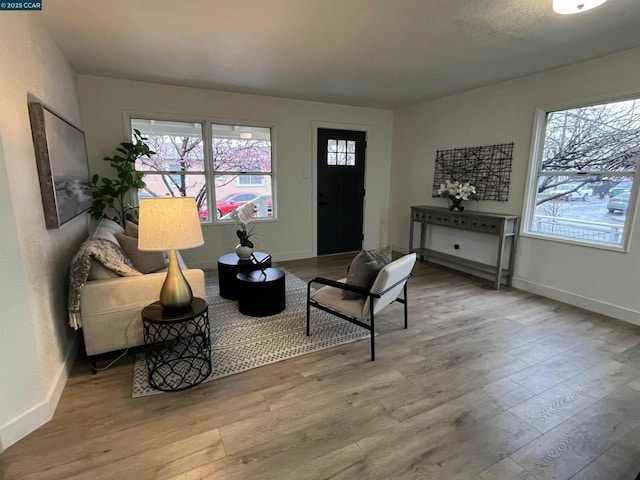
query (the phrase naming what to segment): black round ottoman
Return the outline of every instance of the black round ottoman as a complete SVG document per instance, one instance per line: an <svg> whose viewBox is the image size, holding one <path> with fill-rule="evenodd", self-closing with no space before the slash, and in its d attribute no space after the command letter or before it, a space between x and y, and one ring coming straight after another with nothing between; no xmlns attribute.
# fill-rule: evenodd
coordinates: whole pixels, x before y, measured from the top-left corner
<svg viewBox="0 0 640 480"><path fill-rule="evenodd" d="M285 292L285 275L283 271L275 268L267 268L263 271L259 270L255 270L251 272L242 272L237 274L238 300L238 308L241 313L246 315L259 317L273 315L278 313L284 310L286 305Z"/></svg>
<svg viewBox="0 0 640 480"><path fill-rule="evenodd" d="M218 260L218 273L220 296L226 299L234 300L238 300L238 283L235 275L241 272L249 272L260 267L251 260L240 260L235 252L223 255ZM269 254L262 252L254 252L255 260L265 267L271 267L271 258Z"/></svg>

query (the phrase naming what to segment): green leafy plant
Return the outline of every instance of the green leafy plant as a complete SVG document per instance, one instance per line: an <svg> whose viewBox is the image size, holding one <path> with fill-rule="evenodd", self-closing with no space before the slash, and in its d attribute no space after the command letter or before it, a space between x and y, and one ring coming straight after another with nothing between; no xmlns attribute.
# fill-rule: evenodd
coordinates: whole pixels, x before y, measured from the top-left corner
<svg viewBox="0 0 640 480"><path fill-rule="evenodd" d="M144 173L135 170L135 161L141 157L149 157L156 153L144 142L148 139L143 137L139 130L134 130L133 142L121 142L116 150L118 152L111 157L104 157L104 161L110 162L111 167L115 169L115 178L101 178L96 174L91 178L92 186L93 203L89 212L94 220L105 218L113 220L124 226L126 220L137 221L137 207L131 205L128 201L128 195L131 190L145 188L146 184L143 180Z"/></svg>

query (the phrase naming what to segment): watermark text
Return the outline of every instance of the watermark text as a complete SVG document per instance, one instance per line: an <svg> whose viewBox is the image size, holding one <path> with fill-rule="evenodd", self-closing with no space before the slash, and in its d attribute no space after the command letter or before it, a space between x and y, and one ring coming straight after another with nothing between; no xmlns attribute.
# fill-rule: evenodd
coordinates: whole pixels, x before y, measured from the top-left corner
<svg viewBox="0 0 640 480"><path fill-rule="evenodd" d="M0 2L0 11L7 10L42 10L42 1L37 2Z"/></svg>

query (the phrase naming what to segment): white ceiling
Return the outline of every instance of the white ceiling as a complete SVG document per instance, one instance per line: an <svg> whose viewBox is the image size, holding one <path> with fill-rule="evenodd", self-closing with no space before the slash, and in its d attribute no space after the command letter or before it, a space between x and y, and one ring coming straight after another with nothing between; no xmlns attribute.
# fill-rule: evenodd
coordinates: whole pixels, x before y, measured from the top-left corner
<svg viewBox="0 0 640 480"><path fill-rule="evenodd" d="M384 108L396 108L593 57L640 46L640 0L612 0L593 10L569 17L552 13L551 0L59 0L45 2L41 14L44 25L66 54L76 71L82 73L317 101Z"/></svg>

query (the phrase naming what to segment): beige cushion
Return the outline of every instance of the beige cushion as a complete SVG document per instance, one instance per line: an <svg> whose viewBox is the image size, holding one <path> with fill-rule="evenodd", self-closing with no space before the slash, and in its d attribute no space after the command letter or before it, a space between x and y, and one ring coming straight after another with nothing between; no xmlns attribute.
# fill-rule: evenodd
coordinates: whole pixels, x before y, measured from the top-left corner
<svg viewBox="0 0 640 480"><path fill-rule="evenodd" d="M138 236L139 232L138 225L132 222L127 220L125 224L125 228L124 233L126 236L135 238L137 239L139 235Z"/></svg>
<svg viewBox="0 0 640 480"><path fill-rule="evenodd" d="M117 245L119 243L114 235L124 233L124 228L120 225L112 220L106 219L102 219L98 225L92 237L93 238L101 239L109 241Z"/></svg>
<svg viewBox="0 0 640 480"><path fill-rule="evenodd" d="M312 294L311 298L323 305L356 318L368 321L368 318L363 318L363 308L365 303L365 299L361 297L350 300L345 300L342 296L343 290L334 287L326 286L321 288ZM346 282L346 277L337 281L344 283Z"/></svg>
<svg viewBox="0 0 640 480"><path fill-rule="evenodd" d="M384 266L391 262L392 256L390 245L381 249L369 251L363 250L352 260L347 276L346 283L352 285L358 286L369 290L375 280L378 273ZM347 299L363 298L361 293L346 291L342 291L342 298Z"/></svg>
<svg viewBox="0 0 640 480"><path fill-rule="evenodd" d="M88 280L99 280L119 277L120 275L105 267L100 263L94 259L91 259L91 265L90 270L88 276Z"/></svg>
<svg viewBox="0 0 640 480"><path fill-rule="evenodd" d="M149 304L158 300L160 291L166 277L165 274L160 273L89 282L86 283L81 293L81 305L83 332L87 355L93 355L143 344L143 328L141 318L141 310ZM204 271L195 269L187 270L183 272L192 289L194 297L206 298Z"/></svg>
<svg viewBox="0 0 640 480"><path fill-rule="evenodd" d="M116 238L119 244L129 258L136 269L145 274L154 272L162 269L167 266L165 252L159 251L142 251L138 249L138 239L121 234L115 234Z"/></svg>

